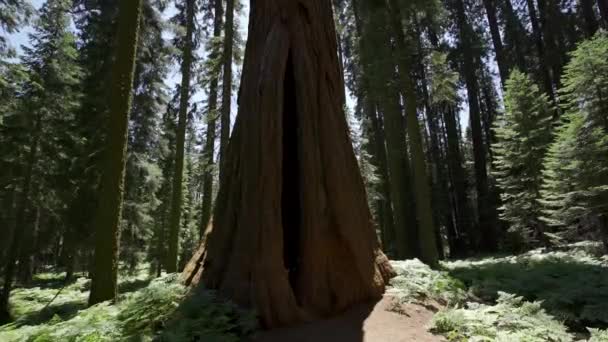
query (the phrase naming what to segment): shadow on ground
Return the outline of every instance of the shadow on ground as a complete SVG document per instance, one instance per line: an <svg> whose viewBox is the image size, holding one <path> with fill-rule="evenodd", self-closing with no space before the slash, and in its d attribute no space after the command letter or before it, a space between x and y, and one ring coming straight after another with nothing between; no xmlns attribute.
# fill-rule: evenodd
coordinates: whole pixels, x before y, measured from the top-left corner
<svg viewBox="0 0 608 342"><path fill-rule="evenodd" d="M541 254L537 257L533 256L492 259L483 262L455 263L448 264L448 271L450 275L464 282L474 295L486 302L493 302L498 296L499 291L521 296L530 301L542 301L542 307L550 314L563 321L574 330L581 331L587 327L608 328L608 265L600 263L597 259L578 260L574 257L569 258L545 256Z"/></svg>

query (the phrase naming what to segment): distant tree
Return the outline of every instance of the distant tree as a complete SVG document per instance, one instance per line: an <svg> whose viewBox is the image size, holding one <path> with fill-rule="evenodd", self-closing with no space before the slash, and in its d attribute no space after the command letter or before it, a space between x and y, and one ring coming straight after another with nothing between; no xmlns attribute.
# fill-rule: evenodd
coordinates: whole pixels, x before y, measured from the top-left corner
<svg viewBox="0 0 608 342"><path fill-rule="evenodd" d="M179 234L180 222L182 214L182 202L183 198L182 187L184 164L185 143L188 117L188 112L190 97L191 96L190 87L192 72L194 43L193 40L195 28L196 0L186 0L185 7L186 31L182 49L181 67L182 77L180 89L180 97L179 112L176 136L176 144L175 161L173 165L174 169L172 180L172 190L171 209L169 219L168 249L166 263L167 272L176 272L178 265L179 241Z"/></svg>
<svg viewBox="0 0 608 342"><path fill-rule="evenodd" d="M438 250L436 242L436 227L433 217L432 196L425 158L420 126L418 119L418 103L415 80L413 76L414 60L411 55L415 47L410 36L406 37L403 26L401 5L395 0L389 0L389 19L396 46L394 54L394 64L398 69L399 79L405 102L405 115L413 166L412 179L416 203L416 217L418 221L417 242L419 251L417 255L422 261L434 267L438 265ZM406 7L403 13L408 17L412 9Z"/></svg>
<svg viewBox="0 0 608 342"><path fill-rule="evenodd" d="M509 232L518 236L522 242L530 242L544 239L543 235L544 231L540 218L541 214L541 208L538 202L540 198L540 187L542 183L543 158L551 141L552 133L552 113L548 96L542 93L529 77L518 70L514 70L506 83L505 104L505 112L494 126L497 140L492 146L494 157L494 175L501 190L502 205L500 218L509 223Z"/></svg>
<svg viewBox="0 0 608 342"><path fill-rule="evenodd" d="M204 233L210 221L214 198L214 175L216 167L215 150L215 146L217 134L217 119L220 118L218 109L219 79L222 65L221 60L221 37L223 17L223 9L221 0L214 0L214 11L213 38L209 47L209 57L206 62L207 66L206 70L209 84L209 90L205 119L207 125L204 145L202 166L204 167L202 188L203 196L201 210L201 217L199 238L202 239Z"/></svg>
<svg viewBox="0 0 608 342"><path fill-rule="evenodd" d="M231 121L232 95L233 77L232 65L234 60L235 37L238 37L238 32L235 33L235 22L234 18L235 10L235 1L239 6L239 0L226 0L226 4L224 30L224 34L222 52L222 61L223 67L222 72L223 76L222 83L222 99L220 124L220 151L219 155L220 171L220 177L222 177L225 165L225 157L227 150L230 133ZM237 53L241 49L237 46Z"/></svg>
<svg viewBox="0 0 608 342"><path fill-rule="evenodd" d="M475 32L471 23L472 18L468 18L464 0L453 0L451 10L457 28L458 36L459 51L462 55L462 74L466 86L469 109L472 138L475 176L475 186L477 197L477 208L479 229L478 248L490 251L496 250L497 246L496 217L495 207L492 206L487 167L487 145L483 138L483 131L479 97L479 83L476 73L477 65L476 61L478 56L475 50Z"/></svg>
<svg viewBox="0 0 608 342"><path fill-rule="evenodd" d="M134 80L134 91L129 126L128 150L125 180L125 189L121 233L120 254L122 262L132 271L142 260L141 256L146 247L148 238L154 229L154 214L160 203L158 196L163 180L161 168L162 139L162 113L166 109L168 98L168 88L165 82L171 65L170 60L171 45L163 37L163 30L166 24L162 17L161 9L152 0L145 0L143 4Z"/></svg>
<svg viewBox="0 0 608 342"><path fill-rule="evenodd" d="M117 293L118 248L124 183L125 168L127 153L128 124L131 107L133 82L142 4L143 0L132 1L121 1L119 6L118 27L117 35L118 39L112 69L112 80L110 92L110 116L107 125L107 141L105 151L105 164L102 175L100 200L95 222L96 230L96 241L89 306L103 301L116 299Z"/></svg>
<svg viewBox="0 0 608 342"><path fill-rule="evenodd" d="M564 87L561 93L564 103L565 117L554 142L545 161L545 167L543 191L543 203L545 207L545 221L550 225L560 229L590 226L601 231L605 242L608 243L608 157L608 95L608 35L599 32L593 38L582 43L571 55L571 61L566 67L562 82ZM570 237L579 235L576 230L568 229L564 232Z"/></svg>

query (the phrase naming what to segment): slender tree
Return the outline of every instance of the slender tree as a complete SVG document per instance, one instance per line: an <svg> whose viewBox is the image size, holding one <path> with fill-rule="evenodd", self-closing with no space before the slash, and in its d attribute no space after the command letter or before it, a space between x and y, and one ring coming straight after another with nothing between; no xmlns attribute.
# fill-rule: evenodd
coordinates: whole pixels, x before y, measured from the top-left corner
<svg viewBox="0 0 608 342"><path fill-rule="evenodd" d="M475 59L473 48L474 41L473 38L474 33L472 27L467 18L463 0L453 1L456 20L459 36L459 49L462 54L462 70L466 85L469 108L470 120L470 125L472 134L475 176L475 183L477 195L477 202L479 227L481 240L478 246L491 252L497 248L497 238L495 228L495 208L491 207L489 199L489 187L487 169L486 143L484 144L478 93L478 83L476 74Z"/></svg>
<svg viewBox="0 0 608 342"><path fill-rule="evenodd" d="M389 0L389 17L396 44L395 62L399 70L400 84L404 94L405 102L405 113L413 166L413 180L416 203L416 211L418 222L418 240L419 256L422 261L434 267L438 264L438 251L435 239L436 228L433 218L433 211L431 203L431 195L430 183L428 178L420 127L417 115L417 98L415 81L412 76L413 59L410 52L414 50L410 41L405 35L402 23L402 14L400 6L396 0Z"/></svg>
<svg viewBox="0 0 608 342"><path fill-rule="evenodd" d="M107 127L108 140L105 152L105 167L102 176L100 202L95 221L96 229L96 241L91 289L89 300L89 306L107 300L115 300L117 293L117 282L119 227L121 219L122 201L123 192L129 115L131 107L132 89L141 12L142 0L120 1L118 24L118 38L112 70L112 85L110 101L110 115Z"/></svg>
<svg viewBox="0 0 608 342"><path fill-rule="evenodd" d="M214 197L213 192L214 169L216 133L218 113L217 108L218 96L219 68L215 65L222 65L216 60L222 56L217 46L212 46L209 58L211 67L209 71L210 75L208 103L206 116L207 128L203 153L203 165L204 169L203 180L203 196L201 212L200 233L201 240L210 221ZM214 22L213 37L218 40L221 35L223 16L222 0L215 0L214 4Z"/></svg>
<svg viewBox="0 0 608 342"><path fill-rule="evenodd" d="M169 222L168 248L166 264L167 272L173 273L178 270L179 231L182 212L182 184L184 165L184 154L188 112L190 95L190 86L193 58L193 44L195 9L195 0L186 0L186 32L185 41L183 44L183 52L181 69L182 73L178 123L176 135L176 147L173 178L171 208Z"/></svg>
<svg viewBox="0 0 608 342"><path fill-rule="evenodd" d="M487 17L495 54L502 85L504 86L509 74L510 68L504 49L500 29L498 24L497 7L495 0L483 0L483 2Z"/></svg>
<svg viewBox="0 0 608 342"><path fill-rule="evenodd" d="M232 99L232 80L233 74L232 70L234 39L234 25L235 0L226 0L223 49L222 51L223 67L222 94L221 120L220 143L220 178L224 175L225 159L230 134Z"/></svg>

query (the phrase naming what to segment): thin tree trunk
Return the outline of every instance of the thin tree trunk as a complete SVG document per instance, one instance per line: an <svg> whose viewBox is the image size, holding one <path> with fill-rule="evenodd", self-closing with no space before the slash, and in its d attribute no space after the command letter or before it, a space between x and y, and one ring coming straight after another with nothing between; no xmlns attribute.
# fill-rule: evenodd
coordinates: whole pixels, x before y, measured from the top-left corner
<svg viewBox="0 0 608 342"><path fill-rule="evenodd" d="M545 92L550 96L552 102L556 103L555 93L553 87L553 83L545 51L545 46L535 6L533 0L526 0L531 24L536 47L539 57L539 65L541 77Z"/></svg>
<svg viewBox="0 0 608 342"><path fill-rule="evenodd" d="M490 30L490 32L493 44L502 85L504 90L505 83L509 76L510 68L509 62L505 53L500 32L496 11L497 7L494 0L482 0L485 8Z"/></svg>
<svg viewBox="0 0 608 342"><path fill-rule="evenodd" d="M212 168L214 164L214 157L216 134L218 87L218 80L219 74L213 74L210 83L208 103L207 124L207 128L205 146L203 152L203 160L205 169L203 177L203 192L202 207L200 229L200 238L202 239L207 228L211 217L211 212L213 201L213 175ZM222 13L223 9L221 0L216 0L214 24L214 37L219 38L221 34L222 20ZM211 53L211 58L215 59L218 55L217 51Z"/></svg>
<svg viewBox="0 0 608 342"><path fill-rule="evenodd" d="M224 161L227 150L228 143L230 135L232 90L232 69L234 37L234 0L226 0L226 9L224 29L223 56L223 70L222 93L221 123L220 140L220 178L223 177L225 165Z"/></svg>
<svg viewBox="0 0 608 342"><path fill-rule="evenodd" d="M391 198L389 178L387 166L387 158L385 144L385 137L384 130L375 109L375 105L371 104L373 107L369 113L373 130L372 134L374 138L374 147L376 152L378 164L378 172L381 179L381 183L380 187L383 198L381 200L382 212L384 213L383 228L383 248L391 256L396 255L395 246L395 230L394 217Z"/></svg>
<svg viewBox="0 0 608 342"><path fill-rule="evenodd" d="M579 0L579 6L584 20L586 37L589 38L593 36L598 29L598 24L597 20L595 16L594 9L593 0ZM602 1L606 2L606 0L601 0Z"/></svg>
<svg viewBox="0 0 608 342"><path fill-rule="evenodd" d="M467 20L463 0L455 0L456 14L460 37L460 46L463 56L463 71L466 85L472 134L476 185L477 195L477 204L479 215L480 242L478 246L487 251L494 251L497 247L497 238L495 228L496 219L495 216L495 209L489 205L489 188L487 171L486 148L483 139L478 94L478 86L472 49L472 38L473 30Z"/></svg>
<svg viewBox="0 0 608 342"><path fill-rule="evenodd" d="M33 276L34 259L36 252L36 241L39 228L40 218L40 208L36 203L35 208L31 208L30 211L33 210L33 221L26 223L26 225L31 227L26 229L19 259L19 269L18 276L20 284L27 284L31 283ZM37 197L34 193L31 197ZM33 191L37 194L38 189Z"/></svg>
<svg viewBox="0 0 608 342"><path fill-rule="evenodd" d="M598 6L600 14L603 24L603 28L608 31L608 1L604 0L598 0Z"/></svg>
<svg viewBox="0 0 608 342"><path fill-rule="evenodd" d="M438 266L438 253L435 235L436 228L433 218L433 211L431 202L432 196L426 166L420 127L417 116L417 98L414 80L411 75L411 66L413 62L411 55L413 49L406 47L406 39L401 21L402 16L400 7L396 0L389 0L389 15L397 49L395 63L398 67L401 86L404 92L407 127L413 164L413 180L416 203L416 210L418 222L418 240L419 256L422 261L432 266Z"/></svg>
<svg viewBox="0 0 608 342"><path fill-rule="evenodd" d="M181 69L182 75L180 91L180 102L178 124L176 134L176 148L172 192L171 208L169 220L169 226L168 247L166 263L166 269L168 273L173 273L178 271L178 264L179 234L182 209L182 186L184 162L185 144L185 139L189 104L191 73L193 58L193 44L195 9L195 0L186 0L186 18L187 16L186 32Z"/></svg>
<svg viewBox="0 0 608 342"><path fill-rule="evenodd" d="M514 63L516 63L517 67L523 72L527 71L526 53L524 49L528 41L522 25L519 18L515 12L512 5L511 0L504 0L505 31L505 40L514 46L515 57L511 56L510 62L512 68Z"/></svg>
<svg viewBox="0 0 608 342"><path fill-rule="evenodd" d="M453 199L455 203L453 206L456 226L453 232L450 245L450 257L457 257L465 255L465 251L467 244L465 234L470 238L472 219L467 192L467 188L465 172L463 166L458 129L458 125L455 112L446 106L443 111L446 134L447 146L447 159L452 187Z"/></svg>
<svg viewBox="0 0 608 342"><path fill-rule="evenodd" d="M100 200L95 222L96 228L96 241L91 288L89 299L89 305L93 305L103 301L116 299L117 289L118 248L123 197L129 115L131 106L132 92L138 36L142 4L142 0L120 1L119 7L117 44L115 58L112 68L112 80L110 92L110 115L108 124L105 167L102 175Z"/></svg>

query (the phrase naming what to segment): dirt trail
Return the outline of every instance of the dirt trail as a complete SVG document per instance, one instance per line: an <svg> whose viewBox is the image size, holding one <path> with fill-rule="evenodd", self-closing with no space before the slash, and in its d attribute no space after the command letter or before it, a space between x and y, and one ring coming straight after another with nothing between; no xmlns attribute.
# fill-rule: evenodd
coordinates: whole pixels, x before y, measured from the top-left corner
<svg viewBox="0 0 608 342"><path fill-rule="evenodd" d="M408 342L412 341L421 342L427 342L444 341L443 337L434 335L427 331L427 327L434 313L423 306L412 304L403 305L400 310L403 314L387 311L392 302L391 298L385 296L382 300L376 303L365 305L361 305L337 317L293 327L278 329L262 332L255 337L254 342L356 342Z"/></svg>

